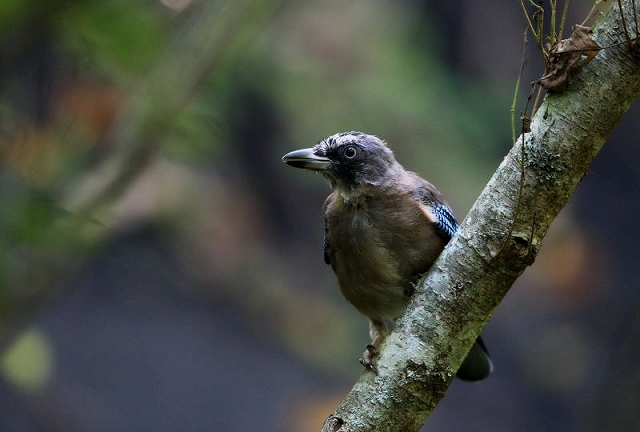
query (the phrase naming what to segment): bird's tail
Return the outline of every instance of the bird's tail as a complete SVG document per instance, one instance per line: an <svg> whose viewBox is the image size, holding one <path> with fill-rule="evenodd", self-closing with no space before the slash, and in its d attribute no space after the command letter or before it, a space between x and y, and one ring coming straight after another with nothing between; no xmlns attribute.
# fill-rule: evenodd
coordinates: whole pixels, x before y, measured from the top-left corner
<svg viewBox="0 0 640 432"><path fill-rule="evenodd" d="M484 343L480 337L478 337L456 374L456 376L460 379L468 381L476 381L481 380L489 376L493 370L493 364L489 356L488 352Z"/></svg>

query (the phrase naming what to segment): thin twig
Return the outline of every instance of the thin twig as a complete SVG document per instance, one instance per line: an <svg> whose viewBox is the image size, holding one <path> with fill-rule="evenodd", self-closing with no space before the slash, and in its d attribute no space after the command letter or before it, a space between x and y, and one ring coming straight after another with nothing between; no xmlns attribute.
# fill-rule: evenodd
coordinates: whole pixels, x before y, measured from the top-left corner
<svg viewBox="0 0 640 432"><path fill-rule="evenodd" d="M630 35L628 30L624 13L621 2L621 0L617 0L617 2L620 12L621 19L625 35L626 40L630 43L631 40ZM633 5L636 2L632 2Z"/></svg>
<svg viewBox="0 0 640 432"><path fill-rule="evenodd" d="M581 24L582 25L584 26L593 16L596 12L599 5L603 0L596 0L592 6L591 10L589 12L586 17Z"/></svg>
<svg viewBox="0 0 640 432"><path fill-rule="evenodd" d="M528 43L527 30L525 30L523 34L523 47L521 59L521 65L519 73L516 82L511 106L510 110L511 118L512 142L515 143L516 139L515 112L517 104L517 100L520 88L521 81L523 76L525 67L527 62L526 53Z"/></svg>
<svg viewBox="0 0 640 432"><path fill-rule="evenodd" d="M563 35L567 17L568 13L568 9L570 2L570 0L566 0L563 7L563 11L562 13L560 25L558 31L558 39L561 40L563 39Z"/></svg>
<svg viewBox="0 0 640 432"><path fill-rule="evenodd" d="M556 0L549 0L550 4L551 13L550 20L550 43L549 41L550 46L554 46L559 40L558 35L556 31L556 15L557 5Z"/></svg>
<svg viewBox="0 0 640 432"><path fill-rule="evenodd" d="M532 34L536 40L539 46L541 46L541 45L538 32L536 31L530 18L527 10L524 4L524 0L520 0L520 5L529 30ZM531 5L532 3L536 8L541 9L540 6L539 6L534 3L530 1Z"/></svg>

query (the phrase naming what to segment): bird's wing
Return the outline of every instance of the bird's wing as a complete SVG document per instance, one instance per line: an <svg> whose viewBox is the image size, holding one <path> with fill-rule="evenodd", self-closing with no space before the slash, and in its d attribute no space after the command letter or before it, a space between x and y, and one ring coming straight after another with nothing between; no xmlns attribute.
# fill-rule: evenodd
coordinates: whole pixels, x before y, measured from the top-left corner
<svg viewBox="0 0 640 432"><path fill-rule="evenodd" d="M325 218L325 224L324 231L323 244L324 262L327 264L331 264L331 262L329 254L329 248L328 231L326 217Z"/></svg>
<svg viewBox="0 0 640 432"><path fill-rule="evenodd" d="M334 198L334 194L330 194L327 198L324 203L323 207L324 211L324 233L323 244L324 262L327 264L331 264L329 239L328 232L328 225L326 216L328 208L333 202Z"/></svg>
<svg viewBox="0 0 640 432"><path fill-rule="evenodd" d="M420 179L424 184L420 186L416 189L415 198L419 205L421 210L434 225L438 233L448 242L455 234L459 225L452 211L444 201L439 193L432 185L424 180Z"/></svg>
<svg viewBox="0 0 640 432"><path fill-rule="evenodd" d="M446 204L440 203L433 203L432 209L435 219L434 223L439 234L448 241L454 236L459 226L457 221L450 208Z"/></svg>

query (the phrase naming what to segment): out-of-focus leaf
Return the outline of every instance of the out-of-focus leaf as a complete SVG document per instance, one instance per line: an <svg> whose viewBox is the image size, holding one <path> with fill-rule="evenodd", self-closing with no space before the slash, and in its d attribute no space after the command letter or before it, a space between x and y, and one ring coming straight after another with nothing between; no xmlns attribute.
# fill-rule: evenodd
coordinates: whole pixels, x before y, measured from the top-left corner
<svg viewBox="0 0 640 432"><path fill-rule="evenodd" d="M154 8L144 2L117 1L85 3L81 2L65 11L59 23L59 31L62 37L61 43L69 53L90 66L96 67L108 76L125 79L141 75L148 70L157 56L166 38L165 26L160 7Z"/></svg>
<svg viewBox="0 0 640 432"><path fill-rule="evenodd" d="M212 152L216 150L216 144L219 140L214 135L214 130L225 128L219 124L222 120L217 118L211 107L207 106L200 101L196 101L186 107L175 120L171 128L167 133L163 140L163 153L169 157L175 157L179 159L200 161L209 158Z"/></svg>
<svg viewBox="0 0 640 432"><path fill-rule="evenodd" d="M0 359L0 369L5 379L23 390L30 391L36 391L40 390L46 386L50 380L54 366L54 355L51 345L44 334L39 329L29 329L20 335L15 341L4 353Z"/></svg>
<svg viewBox="0 0 640 432"><path fill-rule="evenodd" d="M28 10L31 5L31 1L27 0L5 0L0 2L0 29L4 29L8 27L8 25L16 21L18 17L24 14Z"/></svg>
<svg viewBox="0 0 640 432"><path fill-rule="evenodd" d="M69 245L64 243L64 235L69 234L56 228L62 220L71 220L73 215L61 207L56 201L55 193L49 189L36 188L18 181L3 173L0 177L0 228L0 247L4 247L9 250L18 245L23 248L34 247L58 247L62 248Z"/></svg>

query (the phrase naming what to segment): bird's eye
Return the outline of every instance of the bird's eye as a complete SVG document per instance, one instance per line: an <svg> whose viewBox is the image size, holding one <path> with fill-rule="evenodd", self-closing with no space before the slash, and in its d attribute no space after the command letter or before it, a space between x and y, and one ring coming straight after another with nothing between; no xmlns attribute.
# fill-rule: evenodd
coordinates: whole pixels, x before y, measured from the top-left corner
<svg viewBox="0 0 640 432"><path fill-rule="evenodd" d="M356 148L352 146L349 146L345 148L344 153L345 157L349 159L351 159L355 157L357 153Z"/></svg>

